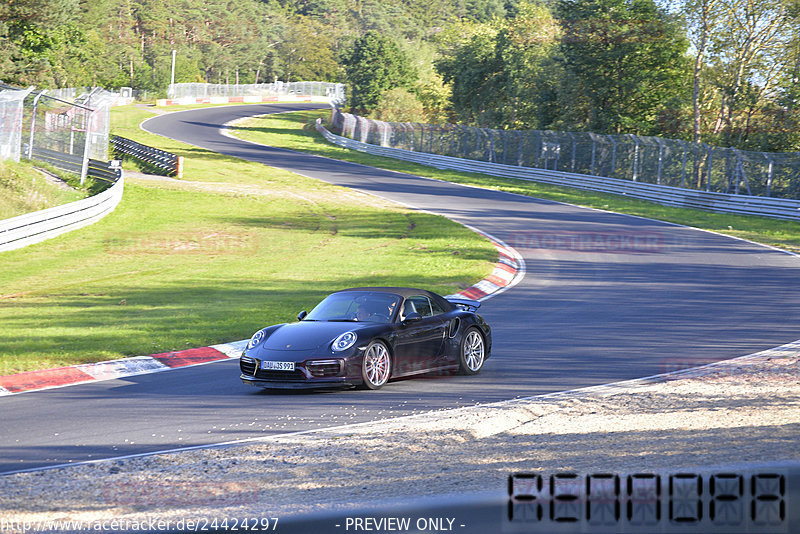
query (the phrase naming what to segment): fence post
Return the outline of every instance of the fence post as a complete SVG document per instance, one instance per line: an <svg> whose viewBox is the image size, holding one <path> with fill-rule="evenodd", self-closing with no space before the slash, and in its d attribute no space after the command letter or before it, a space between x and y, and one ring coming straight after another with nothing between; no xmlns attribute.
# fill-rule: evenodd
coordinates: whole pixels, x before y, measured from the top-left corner
<svg viewBox="0 0 800 534"><path fill-rule="evenodd" d="M384 130L382 142L382 146L386 147L390 146L390 145L389 141L391 128L390 123L384 122L382 122Z"/></svg>
<svg viewBox="0 0 800 534"><path fill-rule="evenodd" d="M81 168L80 183L82 187L85 183L85 180L88 173L89 152L90 146L90 140L89 123L91 122L94 111L90 111L87 120L84 127L85 129L85 133L84 150L82 164Z"/></svg>
<svg viewBox="0 0 800 534"><path fill-rule="evenodd" d="M592 140L591 162L590 165L590 175L595 175L596 150L596 138L594 133L589 133L590 137Z"/></svg>
<svg viewBox="0 0 800 534"><path fill-rule="evenodd" d="M733 151L736 156L736 162L734 166L734 176L736 181L735 186L735 194L739 194L741 182L744 182L748 195L752 194L747 176L745 170L744 170L742 154L738 149L733 149Z"/></svg>
<svg viewBox="0 0 800 534"><path fill-rule="evenodd" d="M680 188L685 188L686 169L687 163L687 150L684 141L678 139L678 143L681 145L682 151L682 167L681 184Z"/></svg>
<svg viewBox="0 0 800 534"><path fill-rule="evenodd" d="M634 148L633 169L632 177L632 181L636 182L638 179L638 173L639 151L639 144L638 137L632 134L628 134L633 141L635 146Z"/></svg>
<svg viewBox="0 0 800 534"><path fill-rule="evenodd" d="M613 178L615 173L616 157L616 141L613 135L607 135L612 144L612 148L611 169L610 175L609 177Z"/></svg>
<svg viewBox="0 0 800 534"><path fill-rule="evenodd" d="M46 90L41 90L34 99L30 130L28 153L27 158L32 160L34 141L36 115L38 104L39 99L43 96Z"/></svg>
<svg viewBox="0 0 800 534"><path fill-rule="evenodd" d="M711 176L713 164L713 146L708 145L708 163L706 183L706 191L710 193L710 186Z"/></svg>
<svg viewBox="0 0 800 534"><path fill-rule="evenodd" d="M553 132L553 135L556 140L555 144L556 154L553 170L558 170L560 160L561 150L561 138L556 134L558 133Z"/></svg>
<svg viewBox="0 0 800 534"><path fill-rule="evenodd" d="M572 142L571 159L571 170L570 172L574 173L576 164L576 155L577 145L574 134L572 132L568 132Z"/></svg>
<svg viewBox="0 0 800 534"><path fill-rule="evenodd" d="M774 160L765 153L761 153L768 161L768 175L767 180L766 197L770 197L771 193L771 189L773 180L773 164Z"/></svg>
<svg viewBox="0 0 800 534"><path fill-rule="evenodd" d="M661 185L661 179L663 164L663 142L660 138L656 137L657 142L659 146L658 164L657 173L657 184Z"/></svg>

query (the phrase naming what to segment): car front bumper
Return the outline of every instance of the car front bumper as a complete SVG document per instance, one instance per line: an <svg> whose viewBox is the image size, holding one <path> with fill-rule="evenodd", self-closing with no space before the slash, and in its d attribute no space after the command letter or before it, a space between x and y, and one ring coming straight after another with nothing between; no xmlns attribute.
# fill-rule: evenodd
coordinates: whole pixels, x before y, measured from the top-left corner
<svg viewBox="0 0 800 534"><path fill-rule="evenodd" d="M323 378L301 381L297 380L293 381L288 380L264 379L254 377L243 374L239 377L244 384L265 389L279 389L292 390L333 388L350 387L356 386L360 383L350 380L345 377Z"/></svg>

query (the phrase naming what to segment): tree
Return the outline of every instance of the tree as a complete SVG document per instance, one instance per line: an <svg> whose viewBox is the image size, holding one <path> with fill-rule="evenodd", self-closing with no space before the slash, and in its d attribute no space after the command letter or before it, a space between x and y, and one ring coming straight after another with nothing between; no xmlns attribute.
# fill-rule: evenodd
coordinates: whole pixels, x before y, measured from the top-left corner
<svg viewBox="0 0 800 534"><path fill-rule="evenodd" d="M415 94L403 88L398 87L386 91L382 94L374 118L387 122L427 122L427 118L422 104Z"/></svg>
<svg viewBox="0 0 800 534"><path fill-rule="evenodd" d="M562 78L561 66L558 60L558 46L562 30L549 8L542 4L524 1L518 4L514 18L508 21L505 29L498 38L498 52L505 72L506 88L504 118L503 125L515 129L544 129L550 126L558 114L556 99L558 81Z"/></svg>
<svg viewBox="0 0 800 534"><path fill-rule="evenodd" d="M702 77L707 53L711 44L715 40L715 36L720 29L720 23L723 16L724 3L720 0L684 0L683 7L688 24L688 34L696 51L693 72L693 92L692 96L693 114L693 141L697 143L701 141L701 93L703 82Z"/></svg>
<svg viewBox="0 0 800 534"><path fill-rule="evenodd" d="M78 0L17 0L3 4L1 12L0 35L3 35L3 48L9 45L0 56L0 62L4 61L11 68L3 73L6 82L21 85L43 85L48 86L57 84L57 59L60 50L69 49L74 44L79 45L81 37L79 29L75 25L79 10Z"/></svg>
<svg viewBox="0 0 800 534"><path fill-rule="evenodd" d="M522 2L517 5L514 18L504 21L497 20L482 24L467 23L456 26L438 38L442 48L442 55L435 65L446 81L452 84L452 101L457 117L465 122L487 127L535 128L550 124L553 118L552 101L560 69L553 59L558 43L560 28L549 9L540 3Z"/></svg>
<svg viewBox="0 0 800 534"><path fill-rule="evenodd" d="M501 124L506 82L502 57L498 54L497 41L501 31L496 24L479 24L469 23L459 25L439 39L444 46L442 57L434 63L445 82L452 85L451 99L457 119L465 123L488 127L496 127Z"/></svg>
<svg viewBox="0 0 800 534"><path fill-rule="evenodd" d="M560 48L568 78L579 81L582 95L589 103L589 115L585 118L586 128L599 133L655 133L659 114L665 109L676 106L686 95L688 88L686 84L688 66L685 55L689 44L678 22L652 0L562 0L558 6L558 15L564 30ZM562 102L562 107L568 106L568 102Z"/></svg>
<svg viewBox="0 0 800 534"><path fill-rule="evenodd" d="M789 15L786 0L737 0L726 5L723 28L715 37L714 45L715 51L714 63L720 75L718 79L721 93L717 118L713 128L713 134L722 134L720 141L729 145L742 146L747 140L753 115L773 103L775 86L782 72L791 68L786 47L790 46L792 25L787 23Z"/></svg>
<svg viewBox="0 0 800 534"><path fill-rule="evenodd" d="M287 81L335 81L339 74L340 69L333 51L333 40L322 23L310 17L298 16L287 22L280 40L275 47L275 69L281 71L280 78Z"/></svg>
<svg viewBox="0 0 800 534"><path fill-rule="evenodd" d="M416 75L410 65L409 59L404 55L396 43L375 30L367 32L355 41L353 47L344 53L342 57L349 93L348 97L351 110L356 113L367 114L376 109L381 96L386 90L398 87L409 88L416 80Z"/></svg>

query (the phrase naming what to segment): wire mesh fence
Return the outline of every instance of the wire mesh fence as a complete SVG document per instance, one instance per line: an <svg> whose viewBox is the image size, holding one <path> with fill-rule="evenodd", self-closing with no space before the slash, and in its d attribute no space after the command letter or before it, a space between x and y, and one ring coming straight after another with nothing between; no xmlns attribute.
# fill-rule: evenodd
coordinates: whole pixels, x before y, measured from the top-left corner
<svg viewBox="0 0 800 534"><path fill-rule="evenodd" d="M746 151L664 138L630 135L601 135L583 132L574 132L497 130L449 124L389 123L348 114L333 109L332 126L344 136L362 142L376 145L487 162L589 175L719 193L795 199L800 199L800 153L774 153Z"/></svg>
<svg viewBox="0 0 800 534"><path fill-rule="evenodd" d="M21 148L24 102L31 89L25 90L0 90L0 159L10 159L16 162L20 162Z"/></svg>
<svg viewBox="0 0 800 534"><path fill-rule="evenodd" d="M246 97L244 96L267 98L295 95L328 98L333 102L343 103L345 98L345 85L325 82L278 82L273 83L259 84L224 84L186 83L170 84L167 94L169 99L192 98L221 97Z"/></svg>
<svg viewBox="0 0 800 534"><path fill-rule="evenodd" d="M68 89L51 92L30 88L25 90L0 84L0 158L17 160L24 159L43 159L59 167L59 161L70 162L65 169L75 173L74 161L76 157L81 159L80 173L83 181L88 171L89 159L108 161L110 121L110 106L119 98L118 94L97 88L88 92Z"/></svg>

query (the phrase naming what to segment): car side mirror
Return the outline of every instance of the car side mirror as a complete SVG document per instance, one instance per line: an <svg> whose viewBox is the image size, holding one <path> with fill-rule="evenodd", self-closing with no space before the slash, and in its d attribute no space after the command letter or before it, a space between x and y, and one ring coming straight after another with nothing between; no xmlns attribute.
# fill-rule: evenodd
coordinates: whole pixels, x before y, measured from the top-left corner
<svg viewBox="0 0 800 534"><path fill-rule="evenodd" d="M304 309L303 311L299 312L297 316L298 321L302 321L308 314Z"/></svg>
<svg viewBox="0 0 800 534"><path fill-rule="evenodd" d="M403 321L404 324L409 323L410 323L422 320L422 316L417 312L412 312L407 315Z"/></svg>

